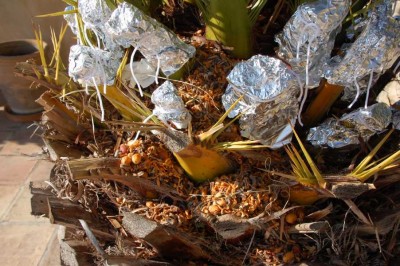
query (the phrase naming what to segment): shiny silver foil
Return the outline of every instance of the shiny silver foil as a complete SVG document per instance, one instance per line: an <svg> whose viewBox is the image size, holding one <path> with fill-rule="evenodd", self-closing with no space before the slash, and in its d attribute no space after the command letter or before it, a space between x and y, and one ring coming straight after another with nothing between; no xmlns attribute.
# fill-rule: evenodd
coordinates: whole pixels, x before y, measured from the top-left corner
<svg viewBox="0 0 400 266"><path fill-rule="evenodd" d="M392 121L393 125L393 126L396 130L400 130L400 110L396 110L395 112L394 110L393 117Z"/></svg>
<svg viewBox="0 0 400 266"><path fill-rule="evenodd" d="M357 92L356 82L360 89L362 94L369 81L371 72L373 72L373 77L372 84L377 80L379 76L392 66L400 54L400 21L395 20L392 16L392 0L384 0L383 4L379 5L372 11L368 22L361 34L347 51L343 58L334 58L334 63L326 69L325 76L329 83L339 85L346 86L345 96L344 99L354 98Z"/></svg>
<svg viewBox="0 0 400 266"><path fill-rule="evenodd" d="M333 148L341 148L348 145L355 144L359 144L359 137L363 138L366 142L373 134L381 132L392 122L392 114L389 106L383 103L377 103L366 108L360 108L350 113L343 116L338 120L330 118L325 121L318 127L311 128L307 138L314 146L327 146Z"/></svg>
<svg viewBox="0 0 400 266"><path fill-rule="evenodd" d="M143 12L134 6L128 3L124 2L117 7L112 13L110 18L107 22L105 26L107 33L118 43L125 48L129 48L131 45L136 46L137 43L142 39L144 35L155 30L155 25L152 23L154 19L149 19Z"/></svg>
<svg viewBox="0 0 400 266"><path fill-rule="evenodd" d="M307 140L310 141L313 146L318 146L334 148L341 148L350 145L355 144L359 144L358 136L359 136L358 132L341 124L340 121L333 118L329 118L326 120L317 127L311 128L307 136Z"/></svg>
<svg viewBox="0 0 400 266"><path fill-rule="evenodd" d="M278 55L289 63L294 71L299 75L304 83L306 78L307 57L308 59L308 79L309 77L308 87L317 87L323 75L323 70L329 60L331 52L333 48L336 35L340 32L342 22L348 13L351 1L349 0L320 0L300 5L296 11L285 26L282 32L276 36L275 41L279 44Z"/></svg>
<svg viewBox="0 0 400 266"><path fill-rule="evenodd" d="M298 100L300 83L296 74L292 71L280 60L268 56L256 55L246 61L238 63L227 77L229 84L224 95L222 97L222 103L227 111L237 99L243 94L243 98L229 114L231 118L241 113L240 123L242 136L248 138L255 140L260 140L264 145L268 145L272 148L279 148L291 141L292 132L289 121L294 125L298 110Z"/></svg>
<svg viewBox="0 0 400 266"><path fill-rule="evenodd" d="M189 112L185 107L183 100L179 97L178 92L174 85L170 81L166 81L154 91L151 97L151 100L155 107L152 113L156 116L163 122L166 124L169 122L173 124L176 128L180 129L187 128L192 118Z"/></svg>
<svg viewBox="0 0 400 266"><path fill-rule="evenodd" d="M78 45L74 45L70 48L69 63L69 68L68 72L70 77L84 86L104 85L102 84L113 85L119 65L119 57L116 58L114 53L108 52L97 48L93 48L86 46Z"/></svg>
<svg viewBox="0 0 400 266"><path fill-rule="evenodd" d="M105 26L105 30L117 43L126 48L132 46L137 47L150 64L156 68L159 65L163 73L168 76L179 70L195 53L195 48L183 42L172 32L163 25L154 19L146 15L140 10L131 4L124 2L114 11Z"/></svg>
<svg viewBox="0 0 400 266"><path fill-rule="evenodd" d="M341 117L340 121L344 124L352 125L360 134L363 138L371 136L376 133L380 132L386 128L391 122L392 114L389 106L383 103L377 103L372 105L367 108L360 108L352 112Z"/></svg>
<svg viewBox="0 0 400 266"><path fill-rule="evenodd" d="M96 27L101 26L108 20L111 15L112 11L104 0L79 0L78 3L78 9L83 21L87 27L92 28Z"/></svg>
<svg viewBox="0 0 400 266"><path fill-rule="evenodd" d="M76 18L76 14L66 14L63 16L66 21L67 21L68 25L69 26L71 30L74 35L78 35L78 27ZM69 11L74 10L74 7L70 6L67 6L65 9L65 11Z"/></svg>

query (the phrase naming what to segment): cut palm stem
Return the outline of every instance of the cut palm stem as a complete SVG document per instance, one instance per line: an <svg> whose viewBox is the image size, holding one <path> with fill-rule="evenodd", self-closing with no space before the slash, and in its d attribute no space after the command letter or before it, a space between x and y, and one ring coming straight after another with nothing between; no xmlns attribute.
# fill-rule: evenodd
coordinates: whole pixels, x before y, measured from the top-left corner
<svg viewBox="0 0 400 266"><path fill-rule="evenodd" d="M227 158L221 154L216 151L203 147L200 145L191 144L179 152L174 153L174 155L181 166L190 177L196 182L203 182L212 179L221 175L226 174L230 172L234 169L232 162Z"/></svg>
<svg viewBox="0 0 400 266"><path fill-rule="evenodd" d="M318 94L308 107L302 116L302 120L305 126L313 126L317 124L329 110L334 103L342 93L345 87L338 85L330 84L325 80L323 80L318 90Z"/></svg>

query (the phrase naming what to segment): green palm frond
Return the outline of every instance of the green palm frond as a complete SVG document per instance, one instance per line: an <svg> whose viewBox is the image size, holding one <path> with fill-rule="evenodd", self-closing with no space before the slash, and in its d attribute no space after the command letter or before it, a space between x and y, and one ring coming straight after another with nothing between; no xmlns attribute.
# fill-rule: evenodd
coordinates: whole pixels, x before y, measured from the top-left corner
<svg viewBox="0 0 400 266"><path fill-rule="evenodd" d="M235 142L223 142L216 144L211 148L214 150L221 151L225 150L226 151L237 151L250 150L265 149L270 147L266 145L262 145L259 141L237 141Z"/></svg>
<svg viewBox="0 0 400 266"><path fill-rule="evenodd" d="M292 126L292 128L293 132L297 141L298 142L302 152L303 152L304 156L305 157L307 162L309 165L314 176L317 181L318 185L323 188L326 186L326 182L318 169L316 165L307 151L300 138ZM301 158L300 154L297 156Z"/></svg>
<svg viewBox="0 0 400 266"><path fill-rule="evenodd" d="M36 17L41 18L49 17L62 16L70 14L74 14L78 13L77 9L73 9L71 10L61 11L47 14L41 15L36 16Z"/></svg>
<svg viewBox="0 0 400 266"><path fill-rule="evenodd" d="M78 3L77 4L77 0L62 0L62 1L71 6L77 7Z"/></svg>
<svg viewBox="0 0 400 266"><path fill-rule="evenodd" d="M362 182L364 182L368 179L376 174L380 171L385 170L389 168L400 167L400 150L397 151L390 155L385 157L380 160L370 163L373 158L379 150L387 140L394 130L395 129L391 129L385 136L371 151L360 163L352 172L347 175L349 177L354 177L358 179Z"/></svg>
<svg viewBox="0 0 400 266"><path fill-rule="evenodd" d="M243 96L240 96L225 112L219 119L210 129L203 133L198 136L200 141L203 142L212 142L228 127L242 115L240 114L233 119L228 123L225 126L223 123L228 116L228 115L239 103L243 98Z"/></svg>

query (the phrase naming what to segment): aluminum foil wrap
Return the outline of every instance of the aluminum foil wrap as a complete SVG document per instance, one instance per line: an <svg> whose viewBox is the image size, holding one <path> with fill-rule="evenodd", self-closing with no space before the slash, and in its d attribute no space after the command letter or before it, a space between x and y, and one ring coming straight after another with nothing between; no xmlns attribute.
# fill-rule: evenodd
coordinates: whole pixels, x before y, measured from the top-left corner
<svg viewBox="0 0 400 266"><path fill-rule="evenodd" d="M81 15L82 19L85 24L86 25L91 28L102 26L108 20L111 15L112 11L111 10L108 6L105 0L79 0L78 3L78 8Z"/></svg>
<svg viewBox="0 0 400 266"><path fill-rule="evenodd" d="M76 81L85 86L104 85L102 84L113 85L119 65L119 57L116 58L114 53L105 51L97 48L93 48L86 46L78 45L74 45L70 48L69 61L69 68L68 72L70 77L71 77Z"/></svg>
<svg viewBox="0 0 400 266"><path fill-rule="evenodd" d="M309 77L308 87L317 87L323 75L323 70L329 59L333 48L336 35L340 32L342 22L348 13L351 1L349 0L320 0L300 5L286 25L281 33L276 36L275 41L279 44L278 55L282 58L289 62L293 69L301 78L304 84L306 77L307 57L308 59L308 79Z"/></svg>
<svg viewBox="0 0 400 266"><path fill-rule="evenodd" d="M130 47L132 45L136 46L137 43L142 39L144 35L155 30L155 26L152 22L152 19L149 21L147 16L140 10L132 5L128 3L124 2L117 7L113 12L110 18L107 22L105 27L109 35L118 43L122 46L126 48Z"/></svg>
<svg viewBox="0 0 400 266"><path fill-rule="evenodd" d="M272 148L279 148L291 141L292 132L289 121L294 124L298 111L299 81L295 73L288 68L282 61L274 58L260 55L256 55L246 61L237 64L227 77L229 84L224 95L222 97L222 102L226 110L230 108L235 101L242 95L244 96L237 106L227 115L232 118L238 114L243 113L240 119L241 132L242 136L255 140L260 140L264 145L268 145Z"/></svg>
<svg viewBox="0 0 400 266"><path fill-rule="evenodd" d="M394 111L393 116L392 123L393 121L393 126L396 130L400 130L400 112L399 110L395 110L397 111Z"/></svg>
<svg viewBox="0 0 400 266"><path fill-rule="evenodd" d="M348 128L341 124L340 121L333 118L329 118L326 120L317 127L311 128L307 136L307 140L310 141L313 146L326 146L332 148L341 148L353 144L359 144L358 135L357 131L353 130L352 128Z"/></svg>
<svg viewBox="0 0 400 266"><path fill-rule="evenodd" d="M338 120L330 118L325 121L318 127L311 128L307 138L314 146L327 146L333 148L341 148L353 144L359 144L359 137L362 137L366 141L373 135L382 131L392 122L392 114L390 109L385 103L377 103L366 108L360 108L350 113L343 116Z"/></svg>
<svg viewBox="0 0 400 266"><path fill-rule="evenodd" d="M346 99L354 98L357 92L356 81L361 90L361 94L367 85L370 78L370 73L373 72L374 81L376 81L380 75L392 66L400 54L400 21L395 20L392 16L392 0L384 0L383 4L377 6L370 15L369 21L360 35L347 51L345 56L341 59L333 58L333 64L325 70L325 76L329 83L339 85L346 86Z"/></svg>
<svg viewBox="0 0 400 266"><path fill-rule="evenodd" d="M155 106L153 113L155 115L162 121L166 124L169 122L176 126L176 128L180 129L187 128L191 120L191 116L189 112L185 107L183 100L179 97L178 92L174 85L170 81L166 81L154 91L151 97L151 101Z"/></svg>
<svg viewBox="0 0 400 266"><path fill-rule="evenodd" d="M146 15L140 10L131 4L124 2L114 11L105 26L107 32L117 43L126 48L131 46L137 47L142 54L152 66L157 67L158 62L163 73L168 76L179 70L195 53L195 48L183 42L172 32L163 25L154 19Z"/></svg>
<svg viewBox="0 0 400 266"><path fill-rule="evenodd" d="M67 22L71 30L74 35L78 35L78 27L76 18L76 14L65 14L63 17ZM74 7L70 6L67 6L65 9L65 11L69 11L74 10Z"/></svg>

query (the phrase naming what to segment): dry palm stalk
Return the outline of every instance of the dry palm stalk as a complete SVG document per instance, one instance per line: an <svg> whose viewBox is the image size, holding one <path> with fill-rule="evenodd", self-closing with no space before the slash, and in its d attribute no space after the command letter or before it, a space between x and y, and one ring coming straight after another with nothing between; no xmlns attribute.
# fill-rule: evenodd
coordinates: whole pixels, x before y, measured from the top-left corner
<svg viewBox="0 0 400 266"><path fill-rule="evenodd" d="M52 137L48 136L50 138L57 138L58 140L62 140L68 143L72 143L76 140L77 136L81 134L85 131L87 131L83 126L78 124L78 116L70 110L66 108L66 106L57 99L54 94L49 91L43 94L37 101L37 102L44 107L45 111L43 115L43 121L48 124L51 124L51 128L57 130L58 134Z"/></svg>
<svg viewBox="0 0 400 266"><path fill-rule="evenodd" d="M184 201L184 199L174 190L165 186L159 186L153 182L143 177L139 174L122 175L120 167L120 159L116 158L94 158L90 159L82 159L66 161L66 163L69 174L73 180L100 180L102 179L110 181L115 181L127 186L145 197L149 197L151 195L159 195L162 197L168 197L177 201Z"/></svg>

